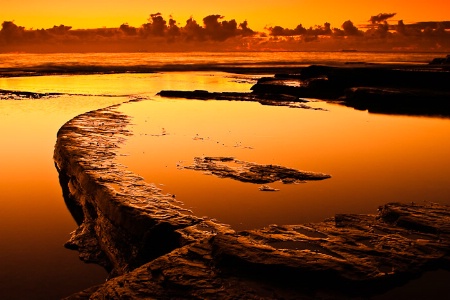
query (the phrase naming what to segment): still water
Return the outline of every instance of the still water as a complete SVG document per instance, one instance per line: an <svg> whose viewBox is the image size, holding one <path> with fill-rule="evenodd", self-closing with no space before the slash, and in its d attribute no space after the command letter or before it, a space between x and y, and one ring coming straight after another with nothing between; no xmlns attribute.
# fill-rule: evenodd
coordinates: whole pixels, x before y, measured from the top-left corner
<svg viewBox="0 0 450 300"><path fill-rule="evenodd" d="M274 224L295 224L320 221L337 213L376 213L377 207L388 202L415 202L432 201L450 204L450 161L446 158L450 150L450 119L441 119L376 115L318 101L310 105L327 110L308 110L295 108L263 106L258 103L218 101L197 101L158 99L122 105L119 110L133 117L133 135L122 149L123 153L129 155L120 157L120 162L169 193L173 194L198 216L209 216L231 225L235 229L252 229ZM261 184L244 183L216 177L180 167L191 165L197 156L231 156L243 161L279 165L307 171L321 172L332 175L331 179L294 185L278 183L268 185L281 190L277 192L261 192L258 188Z"/></svg>
<svg viewBox="0 0 450 300"><path fill-rule="evenodd" d="M197 215L206 215L230 224L236 229L261 227L271 223L295 223L319 221L336 213L374 213L378 205L391 201L431 201L450 203L450 162L447 157L450 152L450 119L376 115L322 102L313 102L312 106L327 109L320 111L265 106L255 103L207 101L192 101L160 98L154 94L163 89L225 91L247 91L254 82L254 76L198 72L174 73L51 76L0 78L0 89L74 94L39 100L0 100L0 132L2 140L0 157L0 299L57 299L105 280L106 274L100 267L85 264L78 260L76 252L67 250L62 246L76 226L64 204L52 158L57 131L65 122L81 113L139 97L147 100L123 105L118 109L132 116L134 134L124 146L121 162L150 182L173 194ZM274 193L259 192L258 186L217 178L193 171L180 169L177 165L190 165L195 156L234 156L238 159L265 164L278 164L288 167L331 174L332 179L296 185L273 184L281 191ZM74 57L72 64L97 62L101 59L93 55ZM33 59L17 55L15 65L29 65ZM135 65L140 56L122 57L125 64ZM1 54L0 66L13 62ZM417 61L424 62L430 55L418 55ZM399 60L385 56L374 59L389 61ZM47 58L52 63L52 57L39 56L41 65ZM230 63L223 57L209 58L209 62L220 59ZM60 57L64 64L70 64L66 57ZM193 59L201 60L200 55L192 55Z"/></svg>
<svg viewBox="0 0 450 300"><path fill-rule="evenodd" d="M69 233L77 228L64 203L52 157L57 131L66 121L83 112L124 101L118 98L104 98L92 97L88 99L81 97L62 97L45 100L0 101L0 135L2 141L0 151L0 299L58 299L105 280L107 274L100 266L81 263L76 252L65 249L62 245L69 239Z"/></svg>

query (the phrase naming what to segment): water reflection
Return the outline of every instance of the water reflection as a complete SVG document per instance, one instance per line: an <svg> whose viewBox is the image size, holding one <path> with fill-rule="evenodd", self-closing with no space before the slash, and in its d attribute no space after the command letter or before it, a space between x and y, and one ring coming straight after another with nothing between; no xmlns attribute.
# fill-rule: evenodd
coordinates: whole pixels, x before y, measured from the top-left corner
<svg viewBox="0 0 450 300"><path fill-rule="evenodd" d="M58 129L68 120L86 111L124 101L124 98L104 98L62 97L44 100L0 100L0 134L2 141L0 149L0 280L0 299L58 299L104 281L108 274L98 265L87 265L80 261L77 252L67 250L63 246L76 226L64 204L52 155Z"/></svg>
<svg viewBox="0 0 450 300"><path fill-rule="evenodd" d="M273 223L288 224L320 221L337 213L374 213L379 205L392 201L409 202L434 201L449 204L450 186L450 162L445 158L450 150L450 120L376 115L322 102L312 103L317 107L324 107L328 111L319 111L263 106L257 103L183 100L157 100L123 105L120 110L132 116L134 136L129 139L122 151L130 155L119 158L121 162L150 182L158 183L166 192L176 194L178 199L200 216L206 215L232 225L234 229L257 228ZM231 156L241 160L265 164L274 164L302 170L322 172L333 175L329 180L295 185L272 184L280 192L274 193L259 192L257 185L212 177L189 170L180 170L176 165L191 164L194 158L201 156ZM163 128L166 134L160 135Z"/></svg>
<svg viewBox="0 0 450 300"><path fill-rule="evenodd" d="M197 73L123 74L80 76L50 76L23 78L0 78L0 89L117 96L125 94L129 97L62 97L43 100L0 101L2 147L0 147L0 185L2 208L0 212L0 277L2 298L18 298L51 299L66 295L105 278L101 268L86 271L85 265L78 261L77 254L61 247L76 226L63 203L52 158L56 132L63 123L80 113L121 102L136 94L156 99L121 106L120 110L133 116L134 134L122 151L131 155L119 159L133 171L159 185L165 192L172 193L197 215L215 217L237 229L262 227L270 223L298 223L319 221L336 213L373 213L378 205L391 201L435 201L449 204L450 186L450 162L447 157L450 150L450 120L376 115L321 102L311 104L329 111L319 111L263 106L257 103L207 101L163 100L153 96L162 89L225 91L246 92L253 83L251 76L201 72ZM260 192L257 185L216 178L189 170L180 170L176 165L192 163L195 156L233 156L239 159L331 174L332 178L324 181L295 185L273 185L281 191L274 193Z"/></svg>

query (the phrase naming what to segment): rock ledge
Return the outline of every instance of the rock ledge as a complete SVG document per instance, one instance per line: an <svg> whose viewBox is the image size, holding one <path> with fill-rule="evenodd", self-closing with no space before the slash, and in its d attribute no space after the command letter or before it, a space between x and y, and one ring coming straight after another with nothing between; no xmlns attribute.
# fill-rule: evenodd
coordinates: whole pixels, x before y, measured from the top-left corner
<svg viewBox="0 0 450 300"><path fill-rule="evenodd" d="M117 149L130 133L127 129L129 118L117 112L114 106L80 115L67 123L59 130L54 157L65 200L79 226L66 246L78 250L83 260L103 264L110 272L110 279L105 283L73 295L67 299L272 299L280 298L291 299L342 299L371 296L403 283L427 270L442 268L450 269L450 211L448 206L431 203L417 204L390 203L380 207L378 213L373 215L342 214L319 223L296 225L273 225L263 229L235 232L228 226L203 218L197 218L177 205L172 198L129 171L113 159L118 153Z"/></svg>

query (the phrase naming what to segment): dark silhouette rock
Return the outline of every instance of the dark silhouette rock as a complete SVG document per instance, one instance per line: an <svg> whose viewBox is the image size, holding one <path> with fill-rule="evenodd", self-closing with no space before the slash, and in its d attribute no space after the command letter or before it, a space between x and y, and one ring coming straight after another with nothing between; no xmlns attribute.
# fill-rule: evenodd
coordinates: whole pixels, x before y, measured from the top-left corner
<svg viewBox="0 0 450 300"><path fill-rule="evenodd" d="M300 99L293 95L285 94L281 91L276 91L269 93L249 93L227 92L210 92L202 90L186 91L166 90L162 90L156 95L169 98L180 98L202 100L215 100L238 101L250 101L257 102L263 105L274 106L287 106L291 108L296 108L316 110L324 110L321 108L314 108L306 104L310 101L304 99ZM281 85L282 88L285 88Z"/></svg>
<svg viewBox="0 0 450 300"><path fill-rule="evenodd" d="M448 55L444 58L434 58L430 63L430 65L450 65L450 55Z"/></svg>
<svg viewBox="0 0 450 300"><path fill-rule="evenodd" d="M286 94L304 98L315 98L338 102L355 108L380 113L437 116L450 117L450 72L439 68L432 68L421 66L387 66L371 65L335 67L315 65L301 69L300 74L284 74L261 78L252 88L254 93Z"/></svg>

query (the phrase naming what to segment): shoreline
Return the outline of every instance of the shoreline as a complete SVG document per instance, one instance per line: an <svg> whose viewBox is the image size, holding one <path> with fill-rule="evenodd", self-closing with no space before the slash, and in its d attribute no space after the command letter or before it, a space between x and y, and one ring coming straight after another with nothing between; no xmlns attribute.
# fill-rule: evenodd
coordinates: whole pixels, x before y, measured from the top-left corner
<svg viewBox="0 0 450 300"><path fill-rule="evenodd" d="M192 216L173 203L169 197L160 194L157 189L114 162L117 147L126 139L128 119L110 107L81 115L66 123L59 132L55 152L55 160L66 201L78 208L80 226L66 246L78 250L83 260L102 264L111 271L111 279L104 284L68 298L81 297L94 299L105 296L144 298L197 297L220 298L227 296L271 298L261 289L263 285L274 294L288 298L303 295L307 298L324 293L344 299L353 295L374 295L405 282L428 270L440 267L449 268L450 229L441 224L450 218L448 206L433 204L386 204L377 215L340 215L320 223L272 226L263 229L236 232L228 226ZM337 283L331 289L313 285L316 277ZM295 278L300 278L310 286L299 287ZM279 279L287 281L280 286Z"/></svg>

